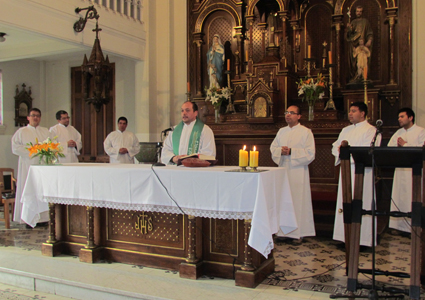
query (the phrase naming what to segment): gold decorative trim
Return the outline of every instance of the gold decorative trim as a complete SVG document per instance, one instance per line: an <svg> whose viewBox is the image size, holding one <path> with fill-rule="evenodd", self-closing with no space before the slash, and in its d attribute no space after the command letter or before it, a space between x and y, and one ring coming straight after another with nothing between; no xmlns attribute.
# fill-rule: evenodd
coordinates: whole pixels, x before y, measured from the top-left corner
<svg viewBox="0 0 425 300"><path fill-rule="evenodd" d="M217 262L213 261L204 260L201 262L206 263L217 265L232 266L242 267L242 264L237 264L221 262Z"/></svg>
<svg viewBox="0 0 425 300"><path fill-rule="evenodd" d="M180 260L183 262L185 261L185 257L179 257L166 255L149 253L145 252L130 250L121 249L109 247L103 247L103 249L120 252L131 253L139 254L149 256L160 257L169 258L173 259Z"/></svg>

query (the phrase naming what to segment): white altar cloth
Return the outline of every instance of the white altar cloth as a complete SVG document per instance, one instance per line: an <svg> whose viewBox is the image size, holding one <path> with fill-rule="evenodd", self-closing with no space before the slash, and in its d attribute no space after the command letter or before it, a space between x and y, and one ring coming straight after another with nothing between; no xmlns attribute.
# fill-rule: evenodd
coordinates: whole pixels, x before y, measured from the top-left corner
<svg viewBox="0 0 425 300"><path fill-rule="evenodd" d="M151 211L180 214L182 209L185 214L201 217L225 219L252 219L251 228L248 244L260 253L267 257L273 248L273 240L272 235L281 229L285 234L297 229L297 221L295 216L287 174L285 168L269 167L267 172L249 173L227 172L223 171L239 168L232 166L228 167L218 166L203 168L188 168L181 166L154 167L155 172L170 194L178 204L180 208L173 202L149 165L101 164L88 164L68 164L49 166L34 165L30 167L22 198L23 205L22 220L34 227L39 220L41 213L48 211L48 203L102 207L126 210Z"/></svg>

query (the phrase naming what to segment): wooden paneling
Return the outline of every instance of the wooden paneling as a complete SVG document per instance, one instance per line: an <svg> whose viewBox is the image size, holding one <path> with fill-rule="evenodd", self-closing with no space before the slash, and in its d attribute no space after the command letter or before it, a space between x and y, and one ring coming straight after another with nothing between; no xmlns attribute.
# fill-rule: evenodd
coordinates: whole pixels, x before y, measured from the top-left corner
<svg viewBox="0 0 425 300"><path fill-rule="evenodd" d="M109 157L104 153L103 142L108 134L114 130L114 124L116 123L114 115L115 101L115 64L112 62L113 83L111 93L111 99L108 104L102 106L100 112L96 112L94 106L87 104L84 100L82 88L82 74L81 67L77 67L71 68L71 112L72 124L82 135L82 141L83 145L81 153L79 157L80 162L109 162Z"/></svg>

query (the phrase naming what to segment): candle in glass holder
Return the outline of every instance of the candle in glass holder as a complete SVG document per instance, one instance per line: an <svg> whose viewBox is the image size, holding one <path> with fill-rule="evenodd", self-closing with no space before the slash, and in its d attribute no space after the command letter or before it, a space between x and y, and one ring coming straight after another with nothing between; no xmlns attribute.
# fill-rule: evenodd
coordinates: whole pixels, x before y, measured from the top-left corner
<svg viewBox="0 0 425 300"><path fill-rule="evenodd" d="M246 149L246 145L244 145L243 150L242 148L239 152L239 166L242 167L247 167L248 165L248 151L244 150Z"/></svg>
<svg viewBox="0 0 425 300"><path fill-rule="evenodd" d="M256 146L254 146L253 149L253 151L250 151L250 155L249 166L252 167L258 167L259 152L257 151L256 150Z"/></svg>

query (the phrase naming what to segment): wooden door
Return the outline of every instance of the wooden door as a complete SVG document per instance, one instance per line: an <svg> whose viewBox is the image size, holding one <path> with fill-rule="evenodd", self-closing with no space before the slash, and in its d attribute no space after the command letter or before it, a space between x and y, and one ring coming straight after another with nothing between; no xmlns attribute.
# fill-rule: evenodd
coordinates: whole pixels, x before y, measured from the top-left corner
<svg viewBox="0 0 425 300"><path fill-rule="evenodd" d="M101 110L97 113L93 105L87 104L84 100L82 86L82 74L81 67L77 67L71 68L71 115L72 125L81 133L83 146L79 160L81 162L109 162L109 156L104 152L103 143L107 135L114 130L115 126L115 63L111 64L113 75L113 79L111 95L111 99L108 104L102 106Z"/></svg>

